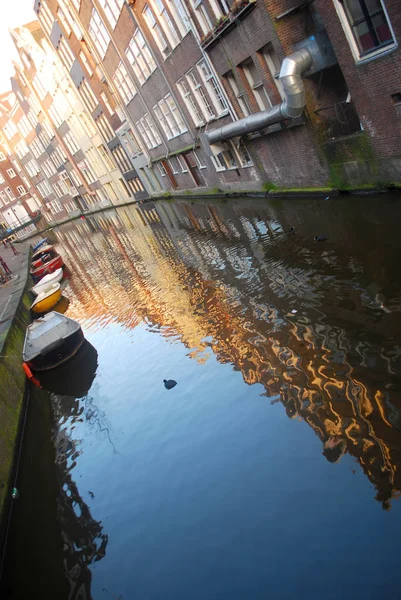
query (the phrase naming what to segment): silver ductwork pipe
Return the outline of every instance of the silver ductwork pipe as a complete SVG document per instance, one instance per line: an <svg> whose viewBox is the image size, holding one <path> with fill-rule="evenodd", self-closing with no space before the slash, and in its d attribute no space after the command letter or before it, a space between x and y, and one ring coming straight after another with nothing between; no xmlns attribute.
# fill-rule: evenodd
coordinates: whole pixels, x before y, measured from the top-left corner
<svg viewBox="0 0 401 600"><path fill-rule="evenodd" d="M305 105L305 89L302 79L302 75L312 66L312 58L309 50L304 48L297 51L284 59L280 72L279 79L283 87L285 94L285 98L281 104L274 106L269 110L258 112L247 117L212 130L205 132L205 137L210 145L230 139L234 137L241 136L258 131L289 118L296 118L302 115Z"/></svg>

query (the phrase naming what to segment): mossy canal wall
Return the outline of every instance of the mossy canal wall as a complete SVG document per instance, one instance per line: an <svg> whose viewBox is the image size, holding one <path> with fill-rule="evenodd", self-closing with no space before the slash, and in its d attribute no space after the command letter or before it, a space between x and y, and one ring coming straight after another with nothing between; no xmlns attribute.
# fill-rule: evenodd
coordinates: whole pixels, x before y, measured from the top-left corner
<svg viewBox="0 0 401 600"><path fill-rule="evenodd" d="M22 366L22 352L26 328L30 320L30 301L28 289L30 284L29 271L29 248L22 251L23 253L22 262L18 277L2 288L3 306L3 313L0 319L0 547L2 545L5 523L12 491L15 457L19 448L20 428L24 411L26 388L26 378Z"/></svg>

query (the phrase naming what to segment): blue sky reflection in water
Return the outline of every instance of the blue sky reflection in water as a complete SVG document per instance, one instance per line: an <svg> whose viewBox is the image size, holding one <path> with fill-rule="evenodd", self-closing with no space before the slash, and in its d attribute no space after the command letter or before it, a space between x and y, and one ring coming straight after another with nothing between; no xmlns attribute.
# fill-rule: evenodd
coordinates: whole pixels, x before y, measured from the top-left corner
<svg viewBox="0 0 401 600"><path fill-rule="evenodd" d="M292 201L275 204L194 205L165 203L127 209L64 228L58 235L64 256L74 273L68 293L71 303L67 314L83 321L86 337L98 351L98 373L87 397L78 401L84 413L70 416L64 398L52 398L61 434L74 442L67 469L95 520L100 522L108 538L104 556L91 564L93 599L177 600L327 598L371 599L397 597L401 580L401 503L396 498L400 487L401 411L399 373L401 290L396 257L400 242L389 217L394 209L389 198L368 204L326 204L323 224L320 201ZM347 451L339 462L331 463L322 455L323 447L342 440ZM329 238L327 244L313 245L317 224ZM163 385L163 379L174 378L179 384L168 392ZM289 240L283 232L294 225L298 233ZM386 240L372 252L372 248L386 230ZM76 236L91 230L78 246Z"/></svg>

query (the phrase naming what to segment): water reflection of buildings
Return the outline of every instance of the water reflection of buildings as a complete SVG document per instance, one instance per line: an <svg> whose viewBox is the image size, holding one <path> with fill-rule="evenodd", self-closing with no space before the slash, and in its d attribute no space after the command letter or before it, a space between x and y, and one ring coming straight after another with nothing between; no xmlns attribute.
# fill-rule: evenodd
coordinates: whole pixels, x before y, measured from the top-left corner
<svg viewBox="0 0 401 600"><path fill-rule="evenodd" d="M68 263L74 264L73 291L79 302L72 302L71 316L104 319L106 313L125 326L133 327L143 320L166 336L179 338L189 349L190 356L204 362L212 351L220 362L231 362L248 384L261 383L272 400L282 402L289 417L303 419L312 427L325 446L325 457L335 462L341 447L355 457L377 490L377 497L386 509L401 489L401 408L399 384L400 353L392 336L401 328L399 298L389 297L389 311L384 313L372 281L384 286L394 267L387 254L392 248L389 243L377 260L365 248L360 232L342 215L331 214L325 230L333 237L346 233L340 249L328 246L318 252L310 241L323 217L318 211L309 210L305 236L287 237L284 232L292 224L298 227L299 209L263 206L179 204L166 203L126 208L66 227L58 234Z"/></svg>

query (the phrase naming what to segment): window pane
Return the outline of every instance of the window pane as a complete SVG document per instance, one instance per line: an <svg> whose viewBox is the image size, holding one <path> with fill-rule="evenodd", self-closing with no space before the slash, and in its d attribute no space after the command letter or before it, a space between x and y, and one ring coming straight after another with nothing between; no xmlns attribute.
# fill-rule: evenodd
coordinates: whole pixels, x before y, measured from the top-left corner
<svg viewBox="0 0 401 600"><path fill-rule="evenodd" d="M392 40L391 32L388 24L383 13L382 13L372 18L372 22L376 32L378 39L380 43L384 43Z"/></svg>

